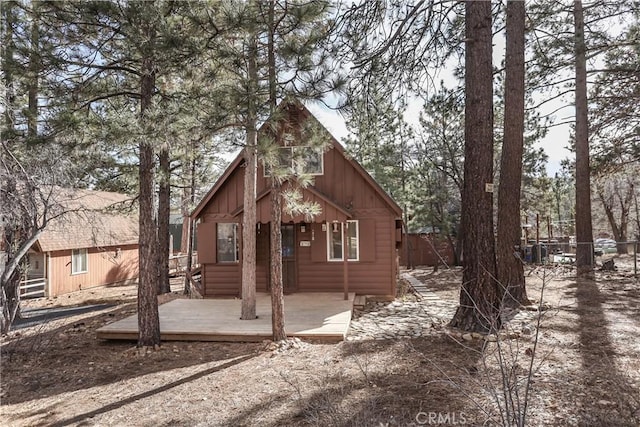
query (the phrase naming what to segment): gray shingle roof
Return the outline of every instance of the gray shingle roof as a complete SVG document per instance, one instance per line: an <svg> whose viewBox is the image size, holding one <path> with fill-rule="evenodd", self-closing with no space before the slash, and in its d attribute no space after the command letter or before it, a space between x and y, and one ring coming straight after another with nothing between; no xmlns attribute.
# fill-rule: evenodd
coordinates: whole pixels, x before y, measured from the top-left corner
<svg viewBox="0 0 640 427"><path fill-rule="evenodd" d="M103 247L134 244L138 244L138 213L130 209L131 197L123 194L102 191L71 189L61 189L61 202L69 212L63 216L50 221L37 242L43 252L51 251L98 247Z"/></svg>

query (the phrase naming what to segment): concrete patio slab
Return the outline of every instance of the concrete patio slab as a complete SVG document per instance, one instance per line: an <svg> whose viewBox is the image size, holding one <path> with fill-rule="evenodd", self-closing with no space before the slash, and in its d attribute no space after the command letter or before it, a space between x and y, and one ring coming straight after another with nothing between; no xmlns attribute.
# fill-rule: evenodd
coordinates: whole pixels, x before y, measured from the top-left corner
<svg viewBox="0 0 640 427"><path fill-rule="evenodd" d="M257 342L271 338L271 303L269 294L259 293L256 299L256 309L258 318L254 320L240 320L241 299L178 299L159 306L161 338L164 341L226 341ZM288 336L327 342L338 342L344 340L350 324L355 293L350 293L346 301L341 293L296 293L285 296L285 329ZM138 325L137 314L97 329L97 338L104 339L138 340Z"/></svg>

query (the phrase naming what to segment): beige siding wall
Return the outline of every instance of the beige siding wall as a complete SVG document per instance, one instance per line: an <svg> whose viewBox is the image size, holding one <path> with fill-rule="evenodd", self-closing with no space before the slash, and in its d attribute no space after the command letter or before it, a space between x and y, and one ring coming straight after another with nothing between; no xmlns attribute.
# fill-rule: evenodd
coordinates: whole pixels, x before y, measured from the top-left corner
<svg viewBox="0 0 640 427"><path fill-rule="evenodd" d="M86 273L71 274L71 250L51 252L50 260L50 296L56 296L62 294L92 287L106 285L138 278L138 250L137 245L126 246L105 248L94 248L88 249L88 267ZM119 247L120 254L116 257L116 251Z"/></svg>

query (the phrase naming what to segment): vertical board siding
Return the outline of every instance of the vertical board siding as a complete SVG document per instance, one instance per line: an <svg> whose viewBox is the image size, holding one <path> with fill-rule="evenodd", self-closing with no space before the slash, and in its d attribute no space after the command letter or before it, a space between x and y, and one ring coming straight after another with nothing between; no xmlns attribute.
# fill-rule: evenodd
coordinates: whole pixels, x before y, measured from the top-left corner
<svg viewBox="0 0 640 427"><path fill-rule="evenodd" d="M360 231L361 249L364 244L368 248L361 251L361 261L348 263L349 291L365 294L391 295L395 292L396 257L395 240L395 220L400 216L354 164L343 155L333 140L323 154L324 174L314 177L313 187L318 193L303 190L304 200L317 202L322 207L322 213L314 219L312 241L310 230L305 233L296 232L298 285L298 291L343 291L343 267L341 262L326 262L326 240L322 234L319 223L328 220L344 220L345 214L335 207L336 205L353 215L351 219L362 220ZM234 220L232 215L241 212L244 187L244 169L236 162L236 168L197 215L207 221L217 222L222 218L240 222L239 215ZM233 267L216 264L214 259L203 263L203 276L205 296L236 296L240 293L241 269L240 263ZM269 264L268 256L259 255L256 270L256 286L259 291L268 290ZM270 196L264 196L257 203L257 220L264 224L270 222ZM257 194L263 194L270 186L269 178L264 177L264 167L259 161L257 176ZM294 126L307 118L309 113L292 108L287 111ZM298 225L303 218L283 216L283 222L292 221ZM311 241L311 247L298 246L301 240ZM330 202L317 195L324 195Z"/></svg>
<svg viewBox="0 0 640 427"><path fill-rule="evenodd" d="M198 243L198 253L197 251L198 262L201 264L215 263L217 255L217 222L200 222L196 228L196 236Z"/></svg>
<svg viewBox="0 0 640 427"><path fill-rule="evenodd" d="M404 266L417 266L422 265L427 266L444 265L442 264L454 265L454 249L446 238L426 235L414 234L409 234L403 242L403 246L400 252L400 264Z"/></svg>
<svg viewBox="0 0 640 427"><path fill-rule="evenodd" d="M51 297L88 288L116 283L128 280L137 279L138 275L138 249L136 244L127 246L103 248L88 248L88 271L85 273L71 274L71 250L51 252L50 260L50 281ZM116 251L120 247L119 257L116 257Z"/></svg>

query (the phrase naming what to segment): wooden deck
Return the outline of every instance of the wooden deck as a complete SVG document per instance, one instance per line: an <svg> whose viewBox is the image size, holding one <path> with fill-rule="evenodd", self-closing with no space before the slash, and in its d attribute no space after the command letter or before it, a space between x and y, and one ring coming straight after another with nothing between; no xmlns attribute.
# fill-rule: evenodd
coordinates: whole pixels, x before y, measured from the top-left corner
<svg viewBox="0 0 640 427"><path fill-rule="evenodd" d="M271 338L271 307L270 296L265 293L258 293L256 307L258 318L254 320L240 320L241 301L237 299L178 299L159 306L161 338L164 341L176 340L183 341L220 341L257 342ZM344 300L342 293L297 293L285 296L285 327L288 336L327 342L338 342L344 340L349 327L355 294L350 293L348 300ZM105 326L97 330L97 338L104 339L138 340L137 314Z"/></svg>

